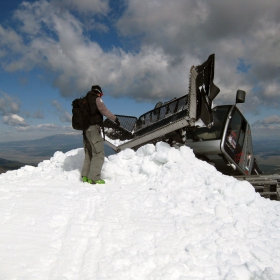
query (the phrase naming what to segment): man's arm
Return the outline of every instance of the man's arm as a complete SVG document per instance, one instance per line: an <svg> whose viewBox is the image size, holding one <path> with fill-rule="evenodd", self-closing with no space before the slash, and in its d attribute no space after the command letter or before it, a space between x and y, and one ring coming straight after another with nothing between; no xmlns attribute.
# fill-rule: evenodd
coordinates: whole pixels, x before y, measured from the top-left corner
<svg viewBox="0 0 280 280"><path fill-rule="evenodd" d="M102 115L113 121L117 121L116 120L117 117L107 109L107 108L100 97L96 98L96 104L99 111Z"/></svg>

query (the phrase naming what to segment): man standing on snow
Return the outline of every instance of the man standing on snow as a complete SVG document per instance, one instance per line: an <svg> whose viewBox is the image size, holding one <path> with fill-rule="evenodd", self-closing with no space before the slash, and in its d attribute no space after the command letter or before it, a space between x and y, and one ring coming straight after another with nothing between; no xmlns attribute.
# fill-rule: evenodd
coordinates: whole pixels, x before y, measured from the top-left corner
<svg viewBox="0 0 280 280"><path fill-rule="evenodd" d="M102 137L101 133L101 129L103 121L103 116L104 116L113 121L118 125L120 125L118 118L107 109L101 98L103 94L100 86L94 85L88 93L87 96L90 111L91 115L90 122L91 124L87 130L83 132L83 139L85 155L84 163L83 165L81 174L83 179L83 182L87 182L91 184L103 184L106 182L100 177L105 155L104 150L104 146Z"/></svg>

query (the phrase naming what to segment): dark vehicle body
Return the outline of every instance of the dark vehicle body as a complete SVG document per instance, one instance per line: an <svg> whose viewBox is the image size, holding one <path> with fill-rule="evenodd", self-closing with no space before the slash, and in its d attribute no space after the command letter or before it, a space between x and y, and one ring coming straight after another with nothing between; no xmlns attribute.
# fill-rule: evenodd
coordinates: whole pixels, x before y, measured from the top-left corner
<svg viewBox="0 0 280 280"><path fill-rule="evenodd" d="M195 128L192 132L186 131L186 139L185 144L191 148L192 148L197 157L213 164L221 173L228 175L254 175L261 174L261 170L259 168L253 152L252 138L250 126L246 119L237 107L233 105L225 105L223 106L218 106L213 109L214 123L211 128L203 127Z"/></svg>

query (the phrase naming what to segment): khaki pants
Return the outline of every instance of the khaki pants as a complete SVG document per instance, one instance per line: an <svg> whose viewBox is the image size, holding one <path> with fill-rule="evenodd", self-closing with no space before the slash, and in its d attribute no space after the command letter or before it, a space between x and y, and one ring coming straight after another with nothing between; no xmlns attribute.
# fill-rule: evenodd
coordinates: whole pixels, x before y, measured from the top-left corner
<svg viewBox="0 0 280 280"><path fill-rule="evenodd" d="M93 181L100 180L101 178L100 176L102 167L104 162L105 153L104 152L104 146L103 139L102 139L100 127L97 125L91 125L85 132L86 140L84 136L84 146L85 156L84 163L82 169L81 176L85 176Z"/></svg>

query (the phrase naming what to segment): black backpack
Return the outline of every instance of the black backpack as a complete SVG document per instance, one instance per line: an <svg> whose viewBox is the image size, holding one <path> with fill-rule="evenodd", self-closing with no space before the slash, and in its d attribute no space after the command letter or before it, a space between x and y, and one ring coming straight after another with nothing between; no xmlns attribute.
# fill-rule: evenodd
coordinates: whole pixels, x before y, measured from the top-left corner
<svg viewBox="0 0 280 280"><path fill-rule="evenodd" d="M84 97L76 99L72 102L72 127L76 130L87 130L90 125L90 111L87 96Z"/></svg>

